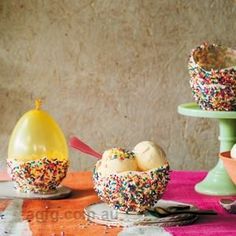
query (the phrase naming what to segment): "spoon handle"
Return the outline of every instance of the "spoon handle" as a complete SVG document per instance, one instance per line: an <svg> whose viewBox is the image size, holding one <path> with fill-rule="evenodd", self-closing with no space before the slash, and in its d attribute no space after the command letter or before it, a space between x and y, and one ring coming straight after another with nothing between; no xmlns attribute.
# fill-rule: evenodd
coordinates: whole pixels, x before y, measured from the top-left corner
<svg viewBox="0 0 236 236"><path fill-rule="evenodd" d="M215 215L218 214L214 211L212 210L182 210L184 211L180 210L182 211L173 212L169 214L180 214L187 213L199 215Z"/></svg>
<svg viewBox="0 0 236 236"><path fill-rule="evenodd" d="M94 150L89 146L82 141L76 137L71 137L69 141L69 145L73 148L78 150L82 152L90 155L99 159L103 156L102 155Z"/></svg>
<svg viewBox="0 0 236 236"><path fill-rule="evenodd" d="M204 215L216 215L217 213L215 211L211 210L205 210L195 209L183 210L173 211L169 211L166 209L157 207L153 212L153 210L149 210L150 214L154 216L161 217L165 217L178 214L182 214L186 213L187 214Z"/></svg>

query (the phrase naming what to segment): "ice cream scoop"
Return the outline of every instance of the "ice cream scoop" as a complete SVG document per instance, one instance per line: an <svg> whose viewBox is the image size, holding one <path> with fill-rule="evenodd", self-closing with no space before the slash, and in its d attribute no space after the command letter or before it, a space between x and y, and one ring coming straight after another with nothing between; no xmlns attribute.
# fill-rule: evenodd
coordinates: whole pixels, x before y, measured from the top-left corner
<svg viewBox="0 0 236 236"><path fill-rule="evenodd" d="M98 171L99 172L104 176L115 173L118 173L128 171L137 171L138 169L134 153L121 148L112 148L105 151L102 156L102 160L101 161L97 163L97 167Z"/></svg>
<svg viewBox="0 0 236 236"><path fill-rule="evenodd" d="M162 166L167 162L166 157L166 155L163 149L158 145L153 142L149 141L144 141L139 143L134 147L133 151L136 157L136 161L139 169L142 171L144 171L149 170L154 168L158 168Z"/></svg>

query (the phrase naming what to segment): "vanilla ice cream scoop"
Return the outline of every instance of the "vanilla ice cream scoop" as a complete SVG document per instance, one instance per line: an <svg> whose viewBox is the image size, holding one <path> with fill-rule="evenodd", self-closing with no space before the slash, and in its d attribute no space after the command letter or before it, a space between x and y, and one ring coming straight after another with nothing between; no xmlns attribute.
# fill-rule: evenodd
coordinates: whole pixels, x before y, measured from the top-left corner
<svg viewBox="0 0 236 236"><path fill-rule="evenodd" d="M235 143L231 150L230 155L231 153L231 158L234 159L236 159L236 145Z"/></svg>
<svg viewBox="0 0 236 236"><path fill-rule="evenodd" d="M139 143L134 147L133 151L136 157L136 161L139 169L142 171L144 171L149 170L154 168L158 168L162 166L167 162L165 153L161 147L153 142L149 141L144 141Z"/></svg>
<svg viewBox="0 0 236 236"><path fill-rule="evenodd" d="M130 152L125 150L121 148L112 148L107 150L103 153L101 161L97 162L99 166L97 166L99 172L104 176L106 176L110 174L123 172L128 171L137 171L138 169L135 156L133 152Z"/></svg>

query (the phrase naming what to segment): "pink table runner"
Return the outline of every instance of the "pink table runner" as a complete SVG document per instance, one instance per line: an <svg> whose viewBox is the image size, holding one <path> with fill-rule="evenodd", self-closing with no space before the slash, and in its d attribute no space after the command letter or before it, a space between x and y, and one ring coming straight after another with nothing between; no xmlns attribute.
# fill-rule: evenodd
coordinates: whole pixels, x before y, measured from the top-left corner
<svg viewBox="0 0 236 236"><path fill-rule="evenodd" d="M201 216L197 222L192 225L180 227L169 227L164 229L174 235L197 235L201 236L208 235L220 236L224 235L236 235L236 214L230 214L225 211L219 204L219 199L227 197L221 197L209 196L196 193L194 189L195 184L202 180L206 176L206 172L175 171L171 172L171 180L169 184L166 192L163 198L167 200L174 200L193 204L200 208L205 209L213 209L219 214L215 216ZM236 199L236 197L233 198Z"/></svg>

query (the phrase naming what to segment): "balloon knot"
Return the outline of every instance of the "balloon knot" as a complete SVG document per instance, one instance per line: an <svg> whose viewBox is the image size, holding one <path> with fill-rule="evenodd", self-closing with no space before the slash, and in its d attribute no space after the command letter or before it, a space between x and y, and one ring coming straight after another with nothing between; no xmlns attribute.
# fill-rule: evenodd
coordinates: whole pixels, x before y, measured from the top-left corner
<svg viewBox="0 0 236 236"><path fill-rule="evenodd" d="M35 108L36 110L40 110L41 109L42 101L41 99L36 99L35 102Z"/></svg>

